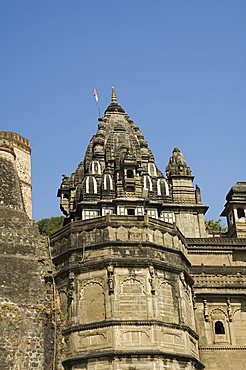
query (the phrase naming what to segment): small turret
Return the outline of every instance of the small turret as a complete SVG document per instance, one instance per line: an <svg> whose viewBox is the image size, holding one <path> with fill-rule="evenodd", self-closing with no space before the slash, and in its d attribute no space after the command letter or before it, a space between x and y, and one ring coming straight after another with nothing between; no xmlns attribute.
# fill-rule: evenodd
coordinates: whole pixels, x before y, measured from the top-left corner
<svg viewBox="0 0 246 370"><path fill-rule="evenodd" d="M168 177L173 176L191 176L191 172L190 167L188 167L184 157L183 155L178 148L174 148L168 164L166 168L166 174Z"/></svg>
<svg viewBox="0 0 246 370"><path fill-rule="evenodd" d="M7 140L0 139L0 205L1 209L9 208L17 210L24 211L24 208L20 184L17 172L15 160L16 158L13 147Z"/></svg>
<svg viewBox="0 0 246 370"><path fill-rule="evenodd" d="M187 164L183 155L178 148L174 148L172 155L169 160L169 162L166 168L166 174L172 183L173 194L173 198L174 202L183 203L188 203L192 204L196 203L195 190L194 192L193 181L194 177L191 175L191 171Z"/></svg>
<svg viewBox="0 0 246 370"><path fill-rule="evenodd" d="M229 191L226 197L226 203L223 211L220 215L227 217L228 231L228 237L246 238L246 182L237 182Z"/></svg>
<svg viewBox="0 0 246 370"><path fill-rule="evenodd" d="M4 131L0 132L1 154L1 158L8 158L14 165L15 170L17 174L19 184L20 184L21 195L23 202L24 209L26 213L31 220L32 216L32 200L31 169L31 157L30 159L31 150L29 142L27 139L14 132L9 132ZM7 157L7 151L11 151L12 155ZM14 203L14 200L11 201ZM4 181L4 179L1 180Z"/></svg>
<svg viewBox="0 0 246 370"><path fill-rule="evenodd" d="M171 184L173 201L176 209L175 216L176 223L177 225L186 237L205 237L206 235L204 215L208 208L202 204L200 190L197 185L195 189L193 183L194 178L192 175L190 167L188 166L184 157L180 150L178 148L174 148L166 169L166 174L168 179Z"/></svg>

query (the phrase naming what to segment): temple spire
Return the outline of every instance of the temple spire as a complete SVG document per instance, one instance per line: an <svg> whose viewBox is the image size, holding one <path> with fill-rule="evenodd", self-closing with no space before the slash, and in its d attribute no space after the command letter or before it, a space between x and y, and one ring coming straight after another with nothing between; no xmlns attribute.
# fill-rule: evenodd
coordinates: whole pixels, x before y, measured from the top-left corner
<svg viewBox="0 0 246 370"><path fill-rule="evenodd" d="M105 113L125 113L125 112L121 106L118 103L114 87L112 87L111 96L111 100L110 104L105 111Z"/></svg>
<svg viewBox="0 0 246 370"><path fill-rule="evenodd" d="M178 176L191 176L191 171L187 164L183 155L178 148L174 148L172 155L169 160L169 162L166 168L166 173L167 177Z"/></svg>
<svg viewBox="0 0 246 370"><path fill-rule="evenodd" d="M117 105L117 102L118 104L117 99L114 87L112 87L111 99L111 103L116 103Z"/></svg>

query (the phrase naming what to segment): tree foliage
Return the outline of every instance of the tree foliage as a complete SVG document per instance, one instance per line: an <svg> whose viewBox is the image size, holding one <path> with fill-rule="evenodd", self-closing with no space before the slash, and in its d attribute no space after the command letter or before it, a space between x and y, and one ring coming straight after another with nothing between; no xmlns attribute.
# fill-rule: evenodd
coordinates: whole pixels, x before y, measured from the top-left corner
<svg viewBox="0 0 246 370"><path fill-rule="evenodd" d="M41 220L37 222L40 234L43 235L49 236L58 230L63 226L63 222L64 218L63 216L57 216L55 217L47 218L41 219Z"/></svg>
<svg viewBox="0 0 246 370"><path fill-rule="evenodd" d="M209 230L223 232L227 231L227 228L223 226L222 226L220 218L219 220L215 220L209 219L211 220L205 220L205 225L207 230Z"/></svg>

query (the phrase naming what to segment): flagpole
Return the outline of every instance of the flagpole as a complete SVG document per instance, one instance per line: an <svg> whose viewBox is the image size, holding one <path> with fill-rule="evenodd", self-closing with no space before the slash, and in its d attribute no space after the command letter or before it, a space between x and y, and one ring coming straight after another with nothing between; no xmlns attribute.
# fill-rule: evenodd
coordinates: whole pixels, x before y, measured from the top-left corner
<svg viewBox="0 0 246 370"><path fill-rule="evenodd" d="M100 107L98 102L97 101L98 111L98 118L100 118Z"/></svg>

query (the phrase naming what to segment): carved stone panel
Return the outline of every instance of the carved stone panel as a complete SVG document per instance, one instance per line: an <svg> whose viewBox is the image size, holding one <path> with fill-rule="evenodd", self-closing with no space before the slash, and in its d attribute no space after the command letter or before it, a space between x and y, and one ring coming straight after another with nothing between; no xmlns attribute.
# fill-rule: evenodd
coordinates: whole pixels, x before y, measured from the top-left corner
<svg viewBox="0 0 246 370"><path fill-rule="evenodd" d="M80 298L79 311L80 322L84 324L101 321L105 320L105 296L103 286L99 283L95 281L91 281L86 283L81 290L80 294Z"/></svg>
<svg viewBox="0 0 246 370"><path fill-rule="evenodd" d="M159 285L158 290L156 293L157 298L158 296L159 316L160 320L167 322L174 323L178 323L178 313L177 309L174 304L173 293L173 289L172 285L168 282L166 281L162 281Z"/></svg>
<svg viewBox="0 0 246 370"><path fill-rule="evenodd" d="M142 281L136 277L128 277L122 281L120 285L118 294L119 304L119 315L121 319L129 320L134 319L147 319L147 308L146 293L144 287L144 285Z"/></svg>

